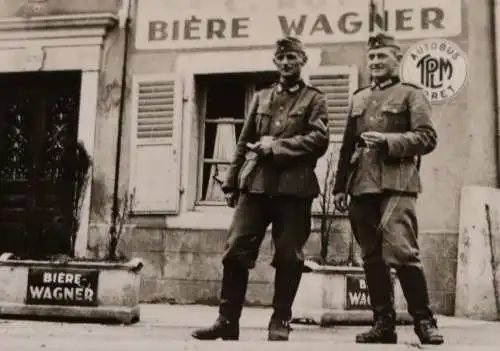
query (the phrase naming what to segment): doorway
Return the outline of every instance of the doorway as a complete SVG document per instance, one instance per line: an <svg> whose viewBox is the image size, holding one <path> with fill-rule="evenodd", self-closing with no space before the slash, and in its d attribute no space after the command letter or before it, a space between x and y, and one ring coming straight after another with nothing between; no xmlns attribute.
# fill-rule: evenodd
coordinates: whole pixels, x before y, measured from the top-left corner
<svg viewBox="0 0 500 351"><path fill-rule="evenodd" d="M60 72L37 72L0 74L0 252L11 252L20 258L43 259L56 254L71 254L73 249L72 231L74 207L75 172L72 163L77 141L81 78L81 71L62 71Z"/></svg>

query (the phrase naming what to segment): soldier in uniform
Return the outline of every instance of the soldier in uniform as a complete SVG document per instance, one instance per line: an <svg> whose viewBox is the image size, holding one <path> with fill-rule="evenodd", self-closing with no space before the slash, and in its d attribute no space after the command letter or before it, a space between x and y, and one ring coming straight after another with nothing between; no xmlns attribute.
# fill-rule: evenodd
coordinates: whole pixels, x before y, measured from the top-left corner
<svg viewBox="0 0 500 351"><path fill-rule="evenodd" d="M437 143L437 135L431 120L431 107L423 92L416 86L400 81L397 71L402 54L394 38L381 33L370 38L368 44L368 66L371 76L371 84L359 89L353 94L348 115L348 121L341 148L334 192L335 207L342 212L348 210L353 233L362 250L362 257L374 318L374 325L370 330L356 336L356 343L397 343L397 335L395 331L395 315L390 267L395 268L414 323L414 330L422 344L442 344L443 339L438 330L436 321L430 306L426 280L419 255L417 218L415 211L417 196L421 189L419 170L421 156L433 152Z"/></svg>
<svg viewBox="0 0 500 351"><path fill-rule="evenodd" d="M229 207L236 206L223 258L223 274L218 318L211 327L194 331L192 337L203 340L237 340L239 336L239 321L246 292L250 268L254 268L260 246L268 226L272 223L272 235L275 251L271 264L275 269L273 312L268 327L268 340L288 340L289 336L292 305L300 282L304 264L303 247L310 235L312 202L319 192L319 185L314 170L318 159L326 152L329 142L329 134L327 126L327 107L325 94L306 83L301 77L301 70L308 60L303 45L297 38L286 37L277 41L274 61L280 76L277 83L256 93L253 98L238 142L235 154L222 187Z"/></svg>

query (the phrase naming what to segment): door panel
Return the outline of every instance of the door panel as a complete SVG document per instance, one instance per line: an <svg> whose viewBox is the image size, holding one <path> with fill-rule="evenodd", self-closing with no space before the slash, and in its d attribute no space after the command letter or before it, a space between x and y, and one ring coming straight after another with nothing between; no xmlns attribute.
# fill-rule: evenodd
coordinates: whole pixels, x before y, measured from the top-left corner
<svg viewBox="0 0 500 351"><path fill-rule="evenodd" d="M21 257L32 258L40 258L55 254L71 254L70 230L73 208L73 187L75 175L71 167L71 155L74 151L77 138L80 80L80 72L45 72L35 73L0 74L0 252L10 251Z"/></svg>
<svg viewBox="0 0 500 351"><path fill-rule="evenodd" d="M29 218L28 214L32 206L30 177L31 173L31 165L33 161L31 131L33 127L34 116L31 97L19 95L17 91L10 91L3 94L1 106L0 123L0 220L1 237L0 242L2 251L12 251L22 255L26 255L28 246Z"/></svg>

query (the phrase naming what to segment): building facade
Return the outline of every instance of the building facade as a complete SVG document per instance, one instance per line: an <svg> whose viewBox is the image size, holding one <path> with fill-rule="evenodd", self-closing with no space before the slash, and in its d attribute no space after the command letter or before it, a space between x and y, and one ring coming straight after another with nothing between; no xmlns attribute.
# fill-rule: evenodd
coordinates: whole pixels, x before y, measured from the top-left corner
<svg viewBox="0 0 500 351"><path fill-rule="evenodd" d="M297 35L307 44L309 59L304 78L327 93L330 115L331 149L336 160L351 93L368 82L365 47L370 29L386 29L401 41L404 50L423 38L445 38L457 44L468 56L468 82L451 101L433 104L433 118L439 137L439 147L422 161L423 191L419 201L420 241L433 304L440 313L454 314L460 196L461 187L468 185L497 186L496 94L493 1L482 0L398 1L376 1L384 11L370 17L370 1L314 0L197 0L178 0L20 1L8 0L0 10L0 66L5 86L18 85L28 92L35 82L45 82L34 95L41 107L46 102L38 96L66 96L66 110L47 113L38 133L54 139L57 130L68 130L68 138L82 140L93 159L92 176L82 204L80 228L76 237L75 250L78 255L104 256L111 224L125 202L128 215L118 248L128 255L141 257L146 261L141 295L145 301L212 302L218 298L221 269L220 259L232 213L224 204L219 184L232 154L251 94L276 79L272 59L274 41L284 34ZM261 259L252 274L247 300L254 304L269 304L272 296L271 285L274 273L269 265L272 246L268 237L264 243ZM345 217L338 215L335 221L329 253L333 261L342 262L347 259L350 230ZM319 255L319 235L313 234L307 246L307 256ZM317 168L321 180L327 168L326 156ZM15 125L19 113L13 113L14 118L1 120L6 125ZM69 125L56 125L66 115ZM30 146L34 151L46 144L35 144ZM113 207L115 193L119 200Z"/></svg>

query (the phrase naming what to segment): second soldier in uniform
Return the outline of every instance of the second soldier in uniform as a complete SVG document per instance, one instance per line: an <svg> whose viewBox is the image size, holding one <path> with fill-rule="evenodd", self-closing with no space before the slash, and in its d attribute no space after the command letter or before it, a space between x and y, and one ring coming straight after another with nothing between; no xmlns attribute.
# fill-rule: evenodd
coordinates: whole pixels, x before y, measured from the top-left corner
<svg viewBox="0 0 500 351"><path fill-rule="evenodd" d="M301 77L301 70L308 60L302 44L298 39L287 37L277 42L274 62L280 75L279 82L255 94L237 144L237 149L223 186L229 206L236 207L223 260L223 274L218 318L212 327L197 330L192 334L194 338L205 340L222 339L236 341L239 337L239 322L248 282L249 270L254 268L260 246L268 226L272 223L272 235L275 251L272 263L276 270L274 286L273 311L269 324L268 340L288 340L292 306L302 274L304 257L302 250L311 232L311 201L319 194L319 186L314 170L318 159L326 152L329 142L329 135L327 127L327 106L324 94L304 82Z"/></svg>
<svg viewBox="0 0 500 351"><path fill-rule="evenodd" d="M395 268L414 323L414 329L422 344L442 344L443 338L439 332L430 305L426 280L419 255L418 237L418 225L415 210L417 196L421 189L419 170L421 156L433 152L437 143L437 136L431 120L431 107L424 94L418 87L400 81L397 72L401 55L400 49L392 37L380 34L370 38L368 45L368 66L371 76L371 84L358 90L353 95L340 154L334 191L336 207L342 211L349 210L349 216L354 235L362 250L362 257L374 318L374 325L369 331L356 335L356 343L396 343L395 315L390 267Z"/></svg>

